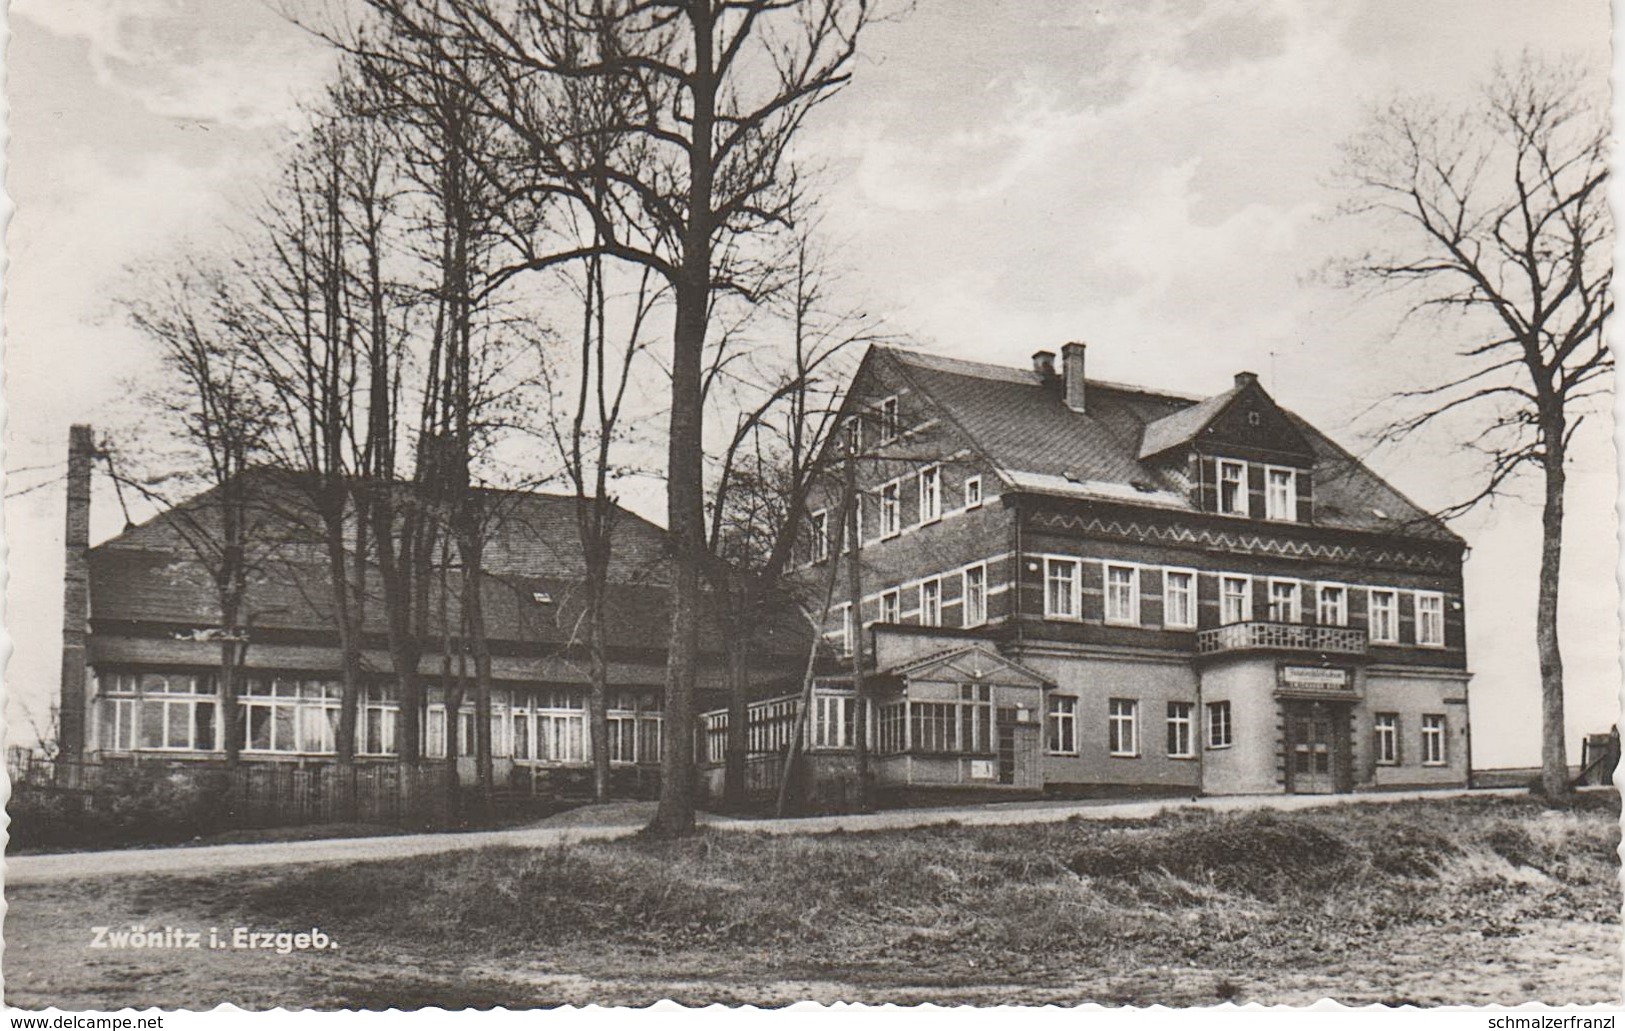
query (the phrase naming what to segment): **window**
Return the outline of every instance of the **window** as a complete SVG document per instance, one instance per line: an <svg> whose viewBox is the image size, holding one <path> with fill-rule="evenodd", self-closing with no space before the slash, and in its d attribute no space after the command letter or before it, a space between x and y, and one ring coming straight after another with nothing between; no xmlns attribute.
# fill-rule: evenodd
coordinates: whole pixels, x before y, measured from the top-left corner
<svg viewBox="0 0 1625 1031"><path fill-rule="evenodd" d="M813 746L821 748L851 748L854 741L853 727L855 714L855 706L852 699L846 696L826 694L815 695Z"/></svg>
<svg viewBox="0 0 1625 1031"><path fill-rule="evenodd" d="M920 615L920 626L941 626L941 582L939 577L921 582L919 589Z"/></svg>
<svg viewBox="0 0 1625 1031"><path fill-rule="evenodd" d="M914 752L987 754L993 752L991 686L984 684L961 684L958 701L909 701L908 706L911 747Z"/></svg>
<svg viewBox="0 0 1625 1031"><path fill-rule="evenodd" d="M1398 715L1394 713L1376 713L1374 717L1374 753L1376 765L1397 765L1399 761L1399 738Z"/></svg>
<svg viewBox="0 0 1625 1031"><path fill-rule="evenodd" d="M1269 620L1274 622L1291 623L1299 622L1301 617L1300 602L1300 584L1294 580L1272 580L1269 584Z"/></svg>
<svg viewBox="0 0 1625 1031"><path fill-rule="evenodd" d="M1395 591L1373 589L1368 592L1369 604L1369 635L1372 642L1389 643L1398 643L1397 595Z"/></svg>
<svg viewBox="0 0 1625 1031"><path fill-rule="evenodd" d="M973 627L983 625L987 619L986 596L986 568L984 563L964 569L962 580L962 618L964 627Z"/></svg>
<svg viewBox="0 0 1625 1031"><path fill-rule="evenodd" d="M852 605L849 603L841 605L841 625L839 633L839 647L841 655L852 655L854 647L854 637Z"/></svg>
<svg viewBox="0 0 1625 1031"><path fill-rule="evenodd" d="M1193 737L1193 704L1189 702L1168 702L1167 707L1167 753L1170 758L1189 758L1194 756Z"/></svg>
<svg viewBox="0 0 1625 1031"><path fill-rule="evenodd" d="M1341 585L1321 584L1318 588L1316 622L1321 625L1342 627L1348 625L1347 589Z"/></svg>
<svg viewBox="0 0 1625 1031"><path fill-rule="evenodd" d="M375 684L364 687L361 711L359 715L357 751L365 755L388 755L396 753L395 732L399 708L394 685ZM505 746L497 725L500 713L493 710L492 717L493 724L492 733L493 751Z"/></svg>
<svg viewBox="0 0 1625 1031"><path fill-rule="evenodd" d="M1266 518L1281 521L1297 521L1297 475L1296 470L1284 468L1266 467L1265 491L1266 509Z"/></svg>
<svg viewBox="0 0 1625 1031"><path fill-rule="evenodd" d="M900 434L900 425L898 399L895 395L882 400L879 405L881 438L883 442L893 440Z"/></svg>
<svg viewBox="0 0 1625 1031"><path fill-rule="evenodd" d="M903 506L898 497L899 487L895 481L880 488L880 535L883 540L888 537L894 537L903 532Z"/></svg>
<svg viewBox="0 0 1625 1031"><path fill-rule="evenodd" d="M1426 714L1421 717L1421 761L1424 766L1441 766L1446 764L1446 723L1445 716L1441 714Z"/></svg>
<svg viewBox="0 0 1625 1031"><path fill-rule="evenodd" d="M983 499L982 488L982 481L979 475L967 477L964 486L964 506L967 510L980 507Z"/></svg>
<svg viewBox="0 0 1625 1031"><path fill-rule="evenodd" d="M847 445L851 453L855 455L861 453L863 443L862 424L859 417L853 416L847 421L846 428Z"/></svg>
<svg viewBox="0 0 1625 1031"><path fill-rule="evenodd" d="M811 545L812 551L812 562L825 562L829 557L830 539L829 514L823 510L813 511L810 515L812 539Z"/></svg>
<svg viewBox="0 0 1625 1031"><path fill-rule="evenodd" d="M1164 603L1164 626L1175 629L1194 629L1197 624L1196 599L1196 573L1191 570L1166 569L1164 573L1163 593Z"/></svg>
<svg viewBox="0 0 1625 1031"><path fill-rule="evenodd" d="M1445 644L1444 611L1444 600L1441 594L1430 592L1416 592L1416 626L1417 644L1422 646L1441 647Z"/></svg>
<svg viewBox="0 0 1625 1031"><path fill-rule="evenodd" d="M895 589L881 593L879 607L879 622L885 624L897 624L901 622L900 591Z"/></svg>
<svg viewBox="0 0 1625 1031"><path fill-rule="evenodd" d="M218 706L215 681L210 677L185 674L118 674L105 677L99 713L103 747L113 750L214 750L221 746L218 737Z"/></svg>
<svg viewBox="0 0 1625 1031"><path fill-rule="evenodd" d="M1051 695L1048 700L1046 727L1047 751L1052 754L1077 755L1077 698L1063 695Z"/></svg>
<svg viewBox="0 0 1625 1031"><path fill-rule="evenodd" d="M1080 614L1079 562L1071 559L1045 558L1045 614L1046 618L1065 619L1078 619Z"/></svg>
<svg viewBox="0 0 1625 1031"><path fill-rule="evenodd" d="M921 471L918 478L919 491L918 520L921 525L937 521L941 516L941 472L939 467L933 466Z"/></svg>
<svg viewBox="0 0 1625 1031"><path fill-rule="evenodd" d="M1125 757L1138 756L1138 743L1136 723L1137 717L1137 700L1114 698L1109 700L1108 739L1109 751L1112 756Z"/></svg>
<svg viewBox="0 0 1625 1031"><path fill-rule="evenodd" d="M1133 566L1125 566L1106 564L1105 569L1105 618L1108 623L1139 625L1139 606L1138 569Z"/></svg>
<svg viewBox="0 0 1625 1031"><path fill-rule="evenodd" d="M1252 617L1252 587L1250 577L1226 575L1221 577L1221 622L1225 624L1251 621Z"/></svg>
<svg viewBox="0 0 1625 1031"><path fill-rule="evenodd" d="M1229 748L1233 742L1231 703L1227 701L1207 703L1208 731L1207 744L1208 748Z"/></svg>
<svg viewBox="0 0 1625 1031"><path fill-rule="evenodd" d="M1220 459L1217 464L1218 474L1218 498L1219 512L1223 514L1244 516L1248 514L1247 463Z"/></svg>

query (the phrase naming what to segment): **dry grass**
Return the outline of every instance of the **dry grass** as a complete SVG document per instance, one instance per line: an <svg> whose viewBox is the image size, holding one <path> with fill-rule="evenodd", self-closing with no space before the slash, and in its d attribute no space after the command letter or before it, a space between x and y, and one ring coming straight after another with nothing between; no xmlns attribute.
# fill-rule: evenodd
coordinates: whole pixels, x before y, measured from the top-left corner
<svg viewBox="0 0 1625 1031"><path fill-rule="evenodd" d="M529 1005L574 1001L783 1001L821 997L900 1001L1212 1003L1224 1000L1310 1001L1324 994L1350 1001L1523 1002L1605 1001L1619 998L1618 795L1589 795L1583 809L1554 810L1528 799L1475 798L1278 813L1219 814L1185 809L1153 821L930 829L799 837L712 833L677 842L635 840L533 852L505 849L269 874L250 886L232 878L127 883L148 906L183 898L193 922L322 929L345 943L343 960L357 970L405 967L418 975L334 996L332 964L309 958L325 978L307 999L313 1005L370 1005L380 991L433 998L440 965L481 971L479 996ZM1584 958L1548 971L1537 960L1548 953ZM439 989L449 1000L471 997L450 978Z"/></svg>

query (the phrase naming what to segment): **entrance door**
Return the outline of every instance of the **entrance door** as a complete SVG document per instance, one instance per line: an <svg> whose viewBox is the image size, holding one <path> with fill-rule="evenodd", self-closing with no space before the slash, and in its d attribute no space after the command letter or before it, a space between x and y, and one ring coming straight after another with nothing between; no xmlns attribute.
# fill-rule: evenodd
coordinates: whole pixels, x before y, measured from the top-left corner
<svg viewBox="0 0 1625 1031"><path fill-rule="evenodd" d="M1333 793L1336 789L1336 772L1341 742L1332 708L1316 703L1289 710L1286 720L1290 790L1296 793Z"/></svg>
<svg viewBox="0 0 1625 1031"><path fill-rule="evenodd" d="M998 717L996 722L997 734L997 761L998 783L1002 785L1014 785L1016 775L1016 714L1014 708L1002 707L998 711Z"/></svg>

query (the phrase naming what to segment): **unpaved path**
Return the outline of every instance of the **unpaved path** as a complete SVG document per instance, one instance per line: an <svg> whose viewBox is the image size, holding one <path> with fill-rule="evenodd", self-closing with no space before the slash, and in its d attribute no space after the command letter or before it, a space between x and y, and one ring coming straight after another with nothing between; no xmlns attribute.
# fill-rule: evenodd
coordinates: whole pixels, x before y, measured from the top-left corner
<svg viewBox="0 0 1625 1031"><path fill-rule="evenodd" d="M540 826L487 832L401 835L382 837L69 853L5 858L4 885L11 886L143 874L197 874L237 868L397 859L495 846L543 849L578 842L622 838L638 833L646 818L596 825ZM914 828L956 822L962 825L1001 825L1058 822L1074 819L1149 819L1172 809L1191 808L1214 811L1297 810L1360 803L1385 803L1453 797L1524 794L1523 789L1473 790L1461 789L1329 795L1231 796L1145 801L1090 801L1003 803L964 807L892 810L880 813L776 820L747 820L702 816L703 823L714 830L776 834L814 834Z"/></svg>

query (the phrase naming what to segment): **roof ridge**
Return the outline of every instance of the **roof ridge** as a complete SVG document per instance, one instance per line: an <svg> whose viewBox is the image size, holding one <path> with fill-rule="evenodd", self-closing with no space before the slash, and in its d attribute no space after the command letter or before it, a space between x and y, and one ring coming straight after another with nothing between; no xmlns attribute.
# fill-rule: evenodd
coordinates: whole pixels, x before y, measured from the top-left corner
<svg viewBox="0 0 1625 1031"><path fill-rule="evenodd" d="M892 354L906 363L912 359L923 359L927 363L940 363L938 371L960 371L967 375L982 375L995 374L997 378L1036 384L1040 381L1037 373L1020 367L933 353L891 344L876 344L875 348ZM1155 398L1198 403L1213 395L1201 395L1151 388L1139 385L1095 378L1085 375L1085 383L1094 387ZM960 366L958 370L940 368L944 366Z"/></svg>

